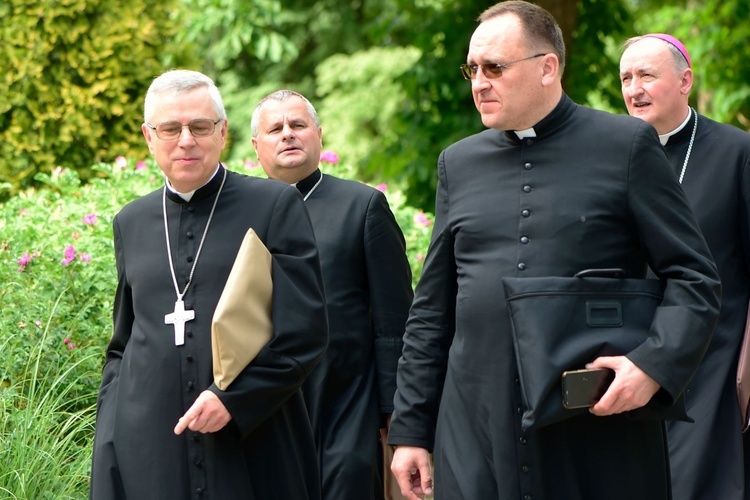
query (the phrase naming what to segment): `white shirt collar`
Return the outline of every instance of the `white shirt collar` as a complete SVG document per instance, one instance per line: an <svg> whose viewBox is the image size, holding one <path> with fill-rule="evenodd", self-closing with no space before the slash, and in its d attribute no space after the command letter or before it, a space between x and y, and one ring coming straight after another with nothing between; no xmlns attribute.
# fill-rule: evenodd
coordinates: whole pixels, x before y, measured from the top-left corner
<svg viewBox="0 0 750 500"><path fill-rule="evenodd" d="M666 145L670 137L674 135L683 129L688 123L691 117L692 113L690 108L688 106L688 111L687 116L683 122L675 129L665 134L658 135L662 146Z"/></svg>
<svg viewBox="0 0 750 500"><path fill-rule="evenodd" d="M219 164L216 169L210 178L201 186L191 191L186 193L182 193L173 188L168 178L165 175L165 180L167 188L172 192L187 202L189 202L196 191L210 182L214 178L216 174L219 170Z"/></svg>
<svg viewBox="0 0 750 500"><path fill-rule="evenodd" d="M536 133L533 127L528 129L513 132L517 135L519 139L523 139L529 137L536 137Z"/></svg>

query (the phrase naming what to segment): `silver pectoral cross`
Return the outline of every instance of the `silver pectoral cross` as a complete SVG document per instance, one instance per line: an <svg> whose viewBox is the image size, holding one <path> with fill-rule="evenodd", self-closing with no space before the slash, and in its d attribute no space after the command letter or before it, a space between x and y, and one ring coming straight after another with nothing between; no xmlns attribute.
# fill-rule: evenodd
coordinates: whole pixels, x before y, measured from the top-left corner
<svg viewBox="0 0 750 500"><path fill-rule="evenodd" d="M184 344L185 324L186 322L194 319L195 315L194 310L185 310L184 303L180 298L175 303L174 312L165 315L165 324L173 324L175 333L175 345L179 346Z"/></svg>

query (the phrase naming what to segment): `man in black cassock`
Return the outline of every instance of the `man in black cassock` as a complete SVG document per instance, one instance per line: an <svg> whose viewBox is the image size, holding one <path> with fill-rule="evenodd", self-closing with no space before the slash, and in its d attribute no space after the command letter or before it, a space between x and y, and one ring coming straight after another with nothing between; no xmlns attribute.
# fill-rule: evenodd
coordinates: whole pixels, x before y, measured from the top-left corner
<svg viewBox="0 0 750 500"><path fill-rule="evenodd" d="M226 141L227 119L218 89L208 77L194 71L174 70L155 78L146 96L142 130L149 148L166 177L165 186L125 206L113 221L118 281L114 307L114 332L108 347L99 397L93 458L91 497L96 500L115 499L320 499L317 458L300 387L324 352L327 340L325 301L313 231L300 192L282 183L228 172L218 159ZM247 228L253 228L271 254L273 287L273 338L223 392L213 382L210 321Z"/></svg>
<svg viewBox="0 0 750 500"><path fill-rule="evenodd" d="M359 182L340 179L321 172L318 167L322 142L322 130L315 108L303 95L288 90L280 90L269 95L258 104L251 119L252 140L261 165L268 176L295 185L303 195L312 221L319 250L328 310L330 342L325 355L302 387L313 428L320 462L323 498L329 500L354 499L383 499L383 465L377 429L384 429L392 412L397 364L401 353L404 326L413 295L410 268L406 257L404 237L382 192Z"/></svg>
<svg viewBox="0 0 750 500"><path fill-rule="evenodd" d="M487 130L450 145L439 157L435 223L431 244L406 327L389 441L397 446L392 466L403 492L413 499L433 490L428 452L434 448L434 493L436 499L631 499L670 499L669 470L663 420L634 420L626 412L643 406L654 396L671 402L680 395L700 361L718 316L720 285L710 254L652 126L644 121L597 111L575 104L563 93L561 81L565 50L561 30L548 11L528 2L510 1L486 9L472 37L463 74L470 80L473 97ZM569 277L586 268L623 268L629 278L645 278L648 265L667 286L646 341L625 355L591 359L590 368L612 368L617 376L591 412L525 433L522 427L523 406L507 306L501 281L502 277Z"/></svg>
<svg viewBox="0 0 750 500"><path fill-rule="evenodd" d="M650 123L655 127L666 150L673 168L692 207L717 266L722 284L721 313L712 339L701 365L685 391L688 414L695 420L693 424L675 421L667 425L674 498L682 500L719 499L735 500L744 498L742 426L736 391L737 358L744 332L750 289L750 135L734 127L713 121L692 109L688 102L693 80L690 56L682 43L671 35L657 33L633 38L626 42L620 65L620 75L624 100L629 113Z"/></svg>

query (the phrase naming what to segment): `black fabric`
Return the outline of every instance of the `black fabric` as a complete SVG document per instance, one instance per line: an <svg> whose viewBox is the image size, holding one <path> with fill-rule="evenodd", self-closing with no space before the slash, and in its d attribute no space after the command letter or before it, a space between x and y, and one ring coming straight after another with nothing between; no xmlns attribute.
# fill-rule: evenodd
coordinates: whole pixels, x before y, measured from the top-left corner
<svg viewBox="0 0 750 500"><path fill-rule="evenodd" d="M360 182L345 180L325 174L306 202L317 240L326 295L330 330L330 342L325 355L303 386L303 392L312 424L320 462L323 498L327 500L353 499L374 500L383 498L383 469L378 429L384 426L384 416L392 413L397 365L403 346L402 338L407 315L413 297L410 267L406 256L404 238L383 193ZM309 193L320 177L320 170L296 184L303 194Z"/></svg>
<svg viewBox="0 0 750 500"><path fill-rule="evenodd" d="M741 424L735 385L738 353L743 334L750 291L750 134L729 125L718 123L702 115L698 115L697 132L683 181L682 186L717 266L722 284L721 313L703 361L685 391L687 410L696 423L666 422L676 499L693 500L713 499L738 500L743 498L743 475L750 484L750 471L743 472ZM696 117L692 117L686 126L667 141L666 151L676 176L681 172Z"/></svg>
<svg viewBox="0 0 750 500"><path fill-rule="evenodd" d="M653 438L663 426L661 421L620 419L611 427L607 416L588 433L580 432L576 447L600 451L598 458L555 470L544 467L548 456L564 456L570 444L566 436L569 424L586 415L541 428L545 434L521 429L523 408L517 376L510 321L501 280L505 277L571 276L587 268L621 268L633 279L644 278L649 264L667 285L648 339L627 355L674 399L681 394L700 362L719 312L718 277L708 249L652 126L635 117L617 116L578 106L565 96L555 110L533 127L538 137L523 139L495 130L487 130L451 145L439 156L435 227L406 328L403 354L399 364L394 416L389 437L390 444L419 446L435 452L435 500L539 498L545 491L572 492L587 485L580 478L608 474L615 468L621 478L582 495L569 494L569 500L610 498L629 487L650 466L648 477L667 477L663 440ZM664 490L655 489L652 495L632 497L665 499ZM644 426L654 432L637 437Z"/></svg>
<svg viewBox="0 0 750 500"><path fill-rule="evenodd" d="M647 340L655 313L663 298L663 285L659 280L637 279L618 279L599 277L570 277L506 278L502 280L511 321L514 345L524 407L522 426L524 430L535 429L587 413L588 408L566 409L562 403L561 378L563 371L583 369L585 365L600 356L626 355ZM691 421L685 413L684 400L680 395L675 402L662 390L644 407L626 413L631 418L677 419Z"/></svg>
<svg viewBox="0 0 750 500"><path fill-rule="evenodd" d="M162 189L155 191L125 206L113 221L118 283L114 305L114 331L108 346L99 397L94 444L91 495L94 500L131 499L185 500L189 498L283 500L320 498L318 469L313 438L300 387L324 352L327 340L327 324L323 286L313 231L300 194L294 188L282 183L229 172L185 299L185 308L195 310L195 319L186 324L185 345L175 346L173 325L164 324L164 315L173 309L176 296L169 268L162 215ZM210 329L212 316L245 232L252 226L272 255L274 337L225 391L220 391L213 383ZM183 290L223 174L223 168L215 178L196 192L189 203L174 195L168 196L169 235L178 285ZM206 388L216 394L229 411L233 419L219 432L203 434L188 430L178 436L172 432L178 420Z"/></svg>

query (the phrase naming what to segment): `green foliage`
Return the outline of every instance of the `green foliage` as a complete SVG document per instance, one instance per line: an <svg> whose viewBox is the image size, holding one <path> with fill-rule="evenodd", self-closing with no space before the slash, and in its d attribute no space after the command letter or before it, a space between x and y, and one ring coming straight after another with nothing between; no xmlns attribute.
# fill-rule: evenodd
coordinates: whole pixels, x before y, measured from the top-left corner
<svg viewBox="0 0 750 500"><path fill-rule="evenodd" d="M363 169L365 180L389 178L394 169L393 160L385 161L378 152L404 142L405 137L393 124L394 120L409 104L399 77L411 69L421 55L418 49L410 47L380 48L376 47L350 55L340 54L332 56L321 63L316 70L318 94L321 98L318 110L324 130L324 139L327 146L339 152L354 164Z"/></svg>
<svg viewBox="0 0 750 500"><path fill-rule="evenodd" d="M29 351L24 378L12 382L5 380L0 386L0 494L2 498L23 499L79 499L87 497L89 486L89 473L91 465L91 442L95 420L95 408L89 394L81 393L80 386L88 384L86 379L98 377L100 372L92 373L91 368L100 357L99 350L77 351L78 356L58 359L50 364L44 352L48 327L41 334L41 341ZM12 336L0 343L0 351L4 352L6 347L14 340Z"/></svg>
<svg viewBox="0 0 750 500"><path fill-rule="evenodd" d="M256 0L252 2L241 0L183 0L182 4L185 12L194 14L187 16L187 28L178 34L178 40L188 42L197 47L204 47L205 70L210 74L218 74L228 70L234 73L241 73L249 60L265 60L276 64L286 57L293 58L297 56L297 48L281 31L280 24L282 20L282 3L277 0Z"/></svg>
<svg viewBox="0 0 750 500"><path fill-rule="evenodd" d="M5 75L0 80L0 175L17 187L30 184L36 172L49 172L58 165L80 169L84 179L91 173L84 168L114 154L134 154L143 150L140 128L142 97L154 76L160 73L165 64L186 61L182 56L190 48L173 45L172 38L178 25L173 12L178 0L64 0L4 0L0 5L0 63Z"/></svg>
<svg viewBox="0 0 750 500"><path fill-rule="evenodd" d="M625 111L619 80L619 67L620 47L624 41L632 35L629 30L632 23L632 14L620 0L583 0L578 2L578 22L572 37L573 41L568 48L568 61L564 77L565 90L574 101L608 111L621 113Z"/></svg>
<svg viewBox="0 0 750 500"><path fill-rule="evenodd" d="M112 244L111 220L121 206L135 197L155 188L162 180L155 167L136 170L131 164L124 170L125 160L120 158L117 165L99 165L92 167L108 179L98 178L83 186L75 171L58 167L50 174L38 174L37 179L47 186L41 189L28 189L10 200L0 208L0 232L3 236L0 249L0 331L4 337L12 336L2 353L3 361L0 365L0 379L16 383L29 378L27 358L38 343L43 349L41 354L46 364L59 364L83 351L94 349L98 354L98 359L87 358L89 373L97 373L95 377L80 377L79 390L93 401L105 345L111 333L112 296L116 282Z"/></svg>

